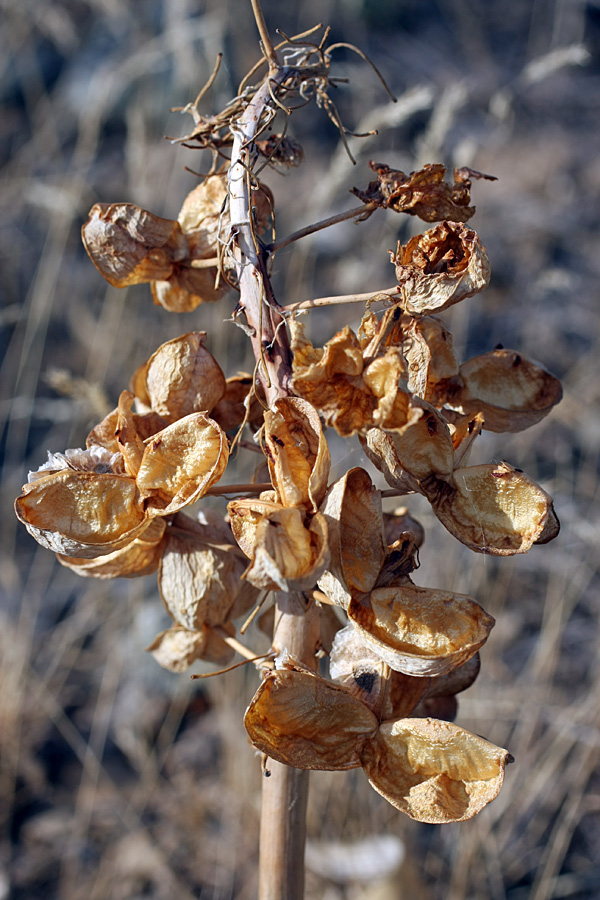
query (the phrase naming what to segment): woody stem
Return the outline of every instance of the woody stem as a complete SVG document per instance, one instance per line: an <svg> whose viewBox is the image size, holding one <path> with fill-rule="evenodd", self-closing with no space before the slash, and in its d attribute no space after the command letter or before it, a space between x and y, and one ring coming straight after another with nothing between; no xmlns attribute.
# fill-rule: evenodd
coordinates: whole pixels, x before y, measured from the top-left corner
<svg viewBox="0 0 600 900"><path fill-rule="evenodd" d="M264 779L260 839L259 900L301 900L304 896L304 852L306 832L306 810L308 795L309 771L297 769L269 760L265 773L270 775ZM299 594L282 594L277 594L277 607L273 643L273 650L281 653L285 648L295 659L315 668L315 650L319 635L319 619L316 604Z"/></svg>

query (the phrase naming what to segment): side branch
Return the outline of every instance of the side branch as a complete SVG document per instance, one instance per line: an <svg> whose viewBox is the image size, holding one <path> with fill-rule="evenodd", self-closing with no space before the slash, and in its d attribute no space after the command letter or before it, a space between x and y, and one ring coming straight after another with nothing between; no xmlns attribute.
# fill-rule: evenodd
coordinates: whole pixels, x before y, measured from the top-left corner
<svg viewBox="0 0 600 900"><path fill-rule="evenodd" d="M317 232L331 226L373 211L378 207L374 202L356 207L303 228L266 246L266 250L270 252L274 252L304 237Z"/></svg>

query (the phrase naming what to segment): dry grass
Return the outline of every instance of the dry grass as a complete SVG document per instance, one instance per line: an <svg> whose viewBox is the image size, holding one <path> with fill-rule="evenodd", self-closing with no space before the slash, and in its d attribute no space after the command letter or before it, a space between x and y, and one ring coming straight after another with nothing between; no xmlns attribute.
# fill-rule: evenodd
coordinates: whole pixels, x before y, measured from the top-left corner
<svg viewBox="0 0 600 900"><path fill-rule="evenodd" d="M255 898L260 776L256 760L243 735L240 715L257 681L254 672L234 672L202 688L160 670L142 651L165 621L153 578L106 584L79 580L33 544L10 511L28 467L36 468L48 450L81 445L89 426L114 404L132 369L163 341L196 327L208 330L211 349L230 374L247 365L245 340L219 305L177 318L152 306L147 289L108 289L81 251L78 229L95 200L128 200L172 216L195 181L183 166L202 171L208 161L159 139L184 127L167 109L193 98L222 47L226 66L209 102L219 108L257 55L250 9L245 2L66 0L46 4L4 1L0 45L4 64L0 126L2 241L1 311L2 531L0 662L0 900L134 900ZM523 557L498 561L468 553L420 508L428 536L419 582L473 594L497 620L477 684L460 700L459 723L510 749L516 758L499 799L469 824L441 827L414 825L374 794L360 774L318 773L314 778L308 826L313 840L353 840L379 834L398 834L409 850L402 872L382 881L335 883L311 872L308 897L330 900L543 900L599 896L597 848L600 843L598 603L600 528L598 489L600 317L596 195L600 184L597 117L599 12L597 3L458 0L352 3L320 0L277 12L275 2L264 3L268 22L291 34L321 20L332 22L335 39L355 41L375 58L401 100L393 107L359 59L340 52L340 71L351 76L353 88L338 91L344 122L358 131L378 126L381 135L351 144L360 164L351 168L327 119L309 108L295 116L290 128L305 144L306 164L290 176L269 178L280 210L279 233L347 207L349 186L366 184L370 155L409 171L427 160L470 166L500 176L498 185L476 184L477 227L490 254L495 274L490 289L447 316L462 358L503 343L542 361L564 380L565 399L549 419L521 435L483 437L480 460L508 458L553 493L564 528L558 540ZM286 302L392 284L385 250L412 227L389 215L315 236L277 255L274 284ZM358 312L313 313L312 328L319 338ZM360 449L333 441L340 465L361 464Z"/></svg>

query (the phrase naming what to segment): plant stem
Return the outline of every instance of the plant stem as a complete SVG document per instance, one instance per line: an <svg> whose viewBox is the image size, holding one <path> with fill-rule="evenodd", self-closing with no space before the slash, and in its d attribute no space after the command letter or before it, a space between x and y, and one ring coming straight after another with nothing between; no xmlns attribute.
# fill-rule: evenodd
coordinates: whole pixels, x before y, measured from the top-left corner
<svg viewBox="0 0 600 900"><path fill-rule="evenodd" d="M342 295L313 299L290 304L282 308L287 313L321 306L338 305L360 302L367 302L373 299L383 299L383 295L387 295L390 299L399 296L400 289L398 285L392 287L360 294Z"/></svg>
<svg viewBox="0 0 600 900"><path fill-rule="evenodd" d="M264 779L260 842L259 900L304 900L304 853L306 829L306 808L308 796L309 772L292 768L270 760L267 767L270 777ZM315 652L319 636L319 619L316 605L299 594L282 594L277 594L277 606L273 645L275 651L280 652L285 649L296 659L311 667L316 668Z"/></svg>
<svg viewBox="0 0 600 900"><path fill-rule="evenodd" d="M317 232L331 226L356 217L377 208L377 204L364 204L315 223L305 227L270 244L265 248L270 252L274 252L304 237Z"/></svg>

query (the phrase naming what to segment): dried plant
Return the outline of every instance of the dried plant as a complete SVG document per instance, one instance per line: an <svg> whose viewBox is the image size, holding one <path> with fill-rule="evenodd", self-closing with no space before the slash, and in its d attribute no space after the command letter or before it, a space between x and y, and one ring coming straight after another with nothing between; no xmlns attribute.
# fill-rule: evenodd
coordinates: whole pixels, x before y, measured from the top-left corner
<svg viewBox="0 0 600 900"><path fill-rule="evenodd" d="M264 755L264 798L261 839L261 898L301 898L307 770L363 768L372 786L400 811L421 822L446 823L468 820L498 795L511 754L454 724L457 694L470 686L479 672L479 652L495 622L472 597L414 584L424 529L403 510L384 514L381 498L420 493L449 533L475 552L504 556L522 553L557 536L559 527L550 496L521 471L506 462L468 466L468 454L481 429L514 433L537 423L561 399L561 386L553 376L515 351L499 348L459 364L449 331L436 314L486 288L491 274L486 250L471 227L471 180L489 177L466 168L454 170L454 184L444 181L445 167L432 163L409 175L372 162L378 180L354 191L362 206L275 240L273 195L257 178L265 167L296 167L302 160L302 147L285 133L264 133L298 106L315 100L344 135L348 134L330 97L332 52L328 29L317 39L315 29L272 45L257 1L252 2L264 52L224 111L211 117L200 114L199 103L219 71L186 111L194 120L185 145L212 151L212 170L185 200L176 220L165 219L129 203L97 203L83 229L84 245L97 270L115 287L149 281L154 301L170 312L192 311L206 301L227 304L230 290L238 294L232 320L246 332L254 349L255 372L228 379L207 348L209 336L197 331L164 343L134 374L115 407L88 435L86 449L54 453L29 479L16 503L16 514L39 543L58 554L60 562L85 577L133 577L157 571L160 594L174 624L148 647L159 664L179 673L201 658L227 667L237 653L256 663L264 676L243 720L251 741ZM278 248L345 219L366 220L380 209L409 214L435 225L390 254L398 284L369 294L359 331L344 327L322 347L312 346L300 318L304 304L280 306L270 282L271 261ZM382 493L363 468L353 468L331 483L326 427L344 438L357 435L367 455L391 487ZM264 603L266 594L273 597L275 617L271 651L261 656L239 640L239 620ZM234 448L263 454L252 484L220 483ZM208 494L234 496L220 520L205 512L197 519L181 511Z"/></svg>

